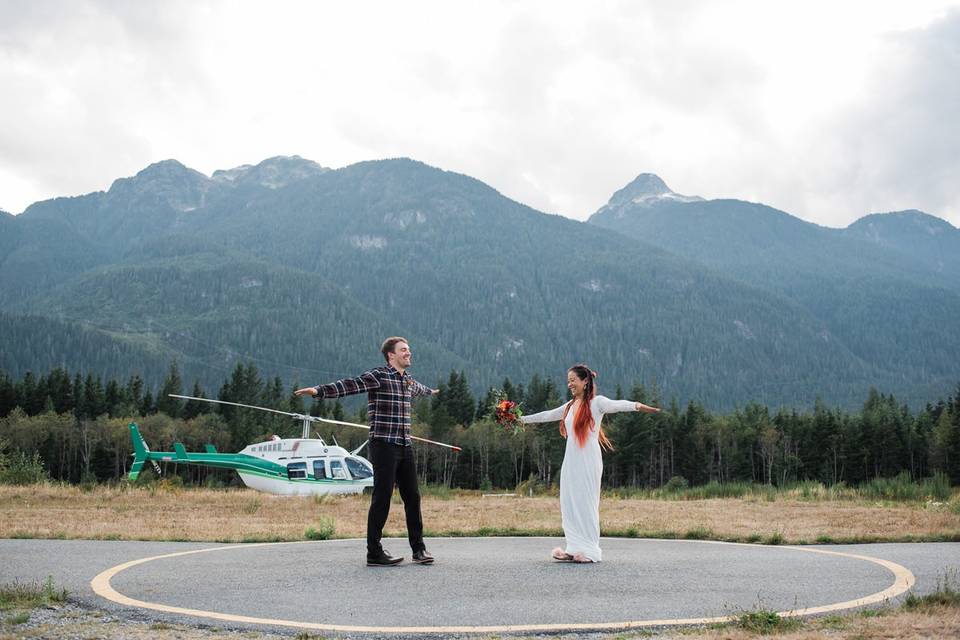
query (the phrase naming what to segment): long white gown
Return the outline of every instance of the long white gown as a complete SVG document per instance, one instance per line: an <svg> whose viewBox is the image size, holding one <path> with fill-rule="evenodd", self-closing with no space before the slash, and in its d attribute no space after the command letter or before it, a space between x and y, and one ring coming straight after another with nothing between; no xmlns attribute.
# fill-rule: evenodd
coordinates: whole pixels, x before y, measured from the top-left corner
<svg viewBox="0 0 960 640"><path fill-rule="evenodd" d="M614 400L598 395L593 398L590 407L594 422L584 446L580 447L573 430L574 410L569 411L565 420L567 440L560 476L560 499L562 524L566 540L566 553L573 555L580 553L594 562L601 562L599 510L600 489L603 465L598 436L598 432L604 414L636 410L636 402L628 400ZM555 409L524 416L524 424L560 421L565 405Z"/></svg>

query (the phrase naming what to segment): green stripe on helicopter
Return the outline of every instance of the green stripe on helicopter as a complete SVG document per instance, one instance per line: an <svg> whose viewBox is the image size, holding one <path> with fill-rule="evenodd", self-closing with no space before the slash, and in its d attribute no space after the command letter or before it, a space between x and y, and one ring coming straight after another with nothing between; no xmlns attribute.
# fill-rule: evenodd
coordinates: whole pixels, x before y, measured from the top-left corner
<svg viewBox="0 0 960 640"><path fill-rule="evenodd" d="M158 462L165 461L179 463L194 464L242 471L271 478L287 478L286 466L245 454L230 454L211 452L212 445L203 453L188 453L180 442L174 444L175 452L154 452L149 450L135 423L131 423L129 427L134 448L135 459L128 476L131 481L136 481L146 461Z"/></svg>

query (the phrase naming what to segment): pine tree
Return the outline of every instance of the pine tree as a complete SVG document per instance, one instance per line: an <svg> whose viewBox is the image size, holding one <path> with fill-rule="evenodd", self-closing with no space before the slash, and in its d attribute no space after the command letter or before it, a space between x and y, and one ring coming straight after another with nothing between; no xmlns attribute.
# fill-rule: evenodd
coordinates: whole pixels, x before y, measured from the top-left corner
<svg viewBox="0 0 960 640"><path fill-rule="evenodd" d="M67 413L73 411L75 402L70 377L67 371L57 366L50 374L47 381L48 393L52 400L54 405L54 409L56 413Z"/></svg>
<svg viewBox="0 0 960 640"><path fill-rule="evenodd" d="M139 412L141 416L146 416L155 414L157 412L152 393L148 388L142 397L139 408Z"/></svg>
<svg viewBox="0 0 960 640"><path fill-rule="evenodd" d="M255 365L251 362L245 366L241 363L237 364L232 373L229 381L225 382L220 392L218 400L246 404L254 404L260 399L263 392L262 380ZM250 444L255 437L263 433L263 429L260 424L260 411L224 405L218 405L218 410L222 414L230 429L233 446L238 449Z"/></svg>
<svg viewBox="0 0 960 640"><path fill-rule="evenodd" d="M171 397L171 395L183 395L183 386L177 363L175 359L171 364L167 375L163 382L156 401L157 411L165 414L173 418L179 418L183 409L183 403L181 399Z"/></svg>
<svg viewBox="0 0 960 640"><path fill-rule="evenodd" d="M304 398L295 394L293 391L298 388L295 383L287 399L285 408L283 410L294 413L304 414Z"/></svg>
<svg viewBox="0 0 960 640"><path fill-rule="evenodd" d="M27 371L17 388L17 406L20 406L29 417L40 412L41 406L35 406L37 383L35 375L32 371Z"/></svg>
<svg viewBox="0 0 960 640"><path fill-rule="evenodd" d="M454 423L467 426L473 422L474 416L474 399L469 389L464 372L451 371L447 385L440 385L441 393L433 397L435 407L442 406Z"/></svg>
<svg viewBox="0 0 960 640"><path fill-rule="evenodd" d="M320 397L314 397L314 401L310 404L309 415L316 417L329 417L329 411L328 406L324 398Z"/></svg>
<svg viewBox="0 0 960 640"><path fill-rule="evenodd" d="M142 415L146 415L142 410L143 402L144 380L138 375L132 375L126 386L125 393L127 402L138 411Z"/></svg>
<svg viewBox="0 0 960 640"><path fill-rule="evenodd" d="M95 378L92 373L88 373L83 385L81 412L79 417L82 419L88 419L92 420L106 413L106 407L105 394L101 380L99 376Z"/></svg>
<svg viewBox="0 0 960 640"><path fill-rule="evenodd" d="M17 393L16 388L12 380L6 373L0 372L0 417L6 417L17 405Z"/></svg>
<svg viewBox="0 0 960 640"><path fill-rule="evenodd" d="M478 402L475 414L475 419L479 421L489 417L491 414L491 408L495 401L497 389L490 388L483 397L478 400Z"/></svg>
<svg viewBox="0 0 960 640"><path fill-rule="evenodd" d="M183 419L190 420L200 415L213 412L213 404L206 402L195 400L189 400L185 402L182 414ZM200 384L199 380L195 380L190 396L196 398L207 398Z"/></svg>
<svg viewBox="0 0 960 640"><path fill-rule="evenodd" d="M946 415L949 415L949 427L945 438L944 447L946 456L945 463L945 470L954 486L960 484L960 385L959 383L955 397L948 401Z"/></svg>
<svg viewBox="0 0 960 640"><path fill-rule="evenodd" d="M78 371L74 377L72 385L72 395L74 400L73 413L79 420L84 414L84 389L83 380L81 375Z"/></svg>

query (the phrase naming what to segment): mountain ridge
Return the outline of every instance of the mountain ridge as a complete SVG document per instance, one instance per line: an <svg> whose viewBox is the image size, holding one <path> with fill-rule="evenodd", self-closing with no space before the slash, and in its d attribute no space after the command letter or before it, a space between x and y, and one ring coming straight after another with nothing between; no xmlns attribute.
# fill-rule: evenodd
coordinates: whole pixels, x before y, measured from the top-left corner
<svg viewBox="0 0 960 640"><path fill-rule="evenodd" d="M228 353L279 363L275 372L315 367L318 360L341 363L335 371L351 370L372 359L356 358L386 330L414 339L428 375L444 376L446 366L466 369L475 387L558 373L574 361L586 359L605 371L604 384L654 383L662 394L727 407L759 399L808 406L818 394L840 403L859 402L872 384L896 387L917 402L926 390L952 384L960 373L927 348L917 358L894 366L898 355L843 329L863 321L859 315L834 317L800 294L713 264L707 258L660 245L660 239L543 213L510 199L479 180L407 158L360 162L334 171L293 156L300 173L282 174L284 160L266 159L271 187L244 165L209 178L175 161L157 163L114 190L41 204L26 218L4 223L17 228L10 243L0 242L0 298L8 310L89 323L108 335L151 336L151 349L181 354L185 380L193 375L212 382ZM641 174L619 201L646 216L709 209L717 203L693 197L645 200L643 195L669 188L653 174ZM871 275L859 270L837 280L822 268L802 283L805 293L820 287L836 296L851 295L844 282ZM736 215L792 218L763 205L742 203ZM906 308L929 294L908 288L889 299ZM951 335L940 330L925 338L952 348ZM762 241L744 245L756 256L771 255ZM225 351L204 351L183 336L193 337ZM163 335L148 332L150 322L176 330ZM877 336L903 337L881 324ZM947 297L945 310L952 313L959 303ZM817 236L797 218L797 228Z"/></svg>

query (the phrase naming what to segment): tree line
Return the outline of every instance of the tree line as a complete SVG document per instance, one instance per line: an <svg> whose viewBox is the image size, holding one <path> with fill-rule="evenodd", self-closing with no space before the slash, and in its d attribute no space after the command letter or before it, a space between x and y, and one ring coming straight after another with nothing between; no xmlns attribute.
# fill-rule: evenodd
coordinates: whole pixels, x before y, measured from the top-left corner
<svg viewBox="0 0 960 640"><path fill-rule="evenodd" d="M890 395L872 389L857 413L816 403L812 411L774 409L754 402L726 413L714 413L698 402L664 401L656 387L636 384L628 390L600 390L610 397L638 400L665 409L659 414L624 413L607 416L603 424L616 449L605 455L604 483L606 487L660 488L672 480L699 486L709 482L749 482L783 486L802 481L852 485L905 474L916 481L943 472L954 485L960 484L960 384L953 396L930 403L916 413ZM175 441L194 451L211 442L220 451L234 451L271 436L299 437L301 425L288 417L225 405L173 398L171 394L221 400L365 423L366 406L349 411L339 402L300 399L279 377L263 378L254 363L238 364L212 397L196 380L187 394L177 362L172 363L162 384L153 390L136 374L125 381L55 369L38 376L29 371L18 380L0 372L0 443L9 453L40 461L49 478L71 482L118 481L126 475L133 457L127 424L135 421L154 450L172 450ZM417 446L418 466L423 483L471 489L513 488L525 482L557 485L565 444L556 424L532 425L517 437L493 421L490 410L497 391L518 402L527 414L559 406L568 394L550 378L534 375L525 385L506 380L480 398L473 395L464 372L451 371L437 396L414 403L413 434L461 446L459 455L438 447ZM165 472L178 474L188 482L218 484L239 482L233 472L169 464ZM365 431L321 425L316 432L326 440L353 449L367 437Z"/></svg>

